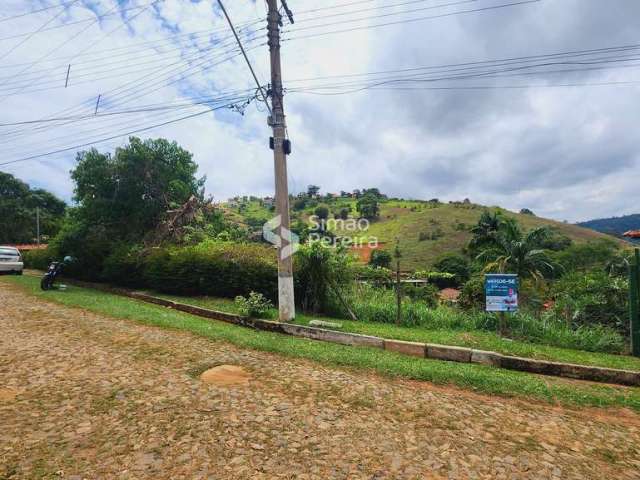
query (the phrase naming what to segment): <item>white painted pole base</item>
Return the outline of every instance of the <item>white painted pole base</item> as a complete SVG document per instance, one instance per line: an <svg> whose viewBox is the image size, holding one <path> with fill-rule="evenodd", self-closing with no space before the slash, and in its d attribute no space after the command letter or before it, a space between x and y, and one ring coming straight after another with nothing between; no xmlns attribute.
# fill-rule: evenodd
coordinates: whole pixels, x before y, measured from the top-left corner
<svg viewBox="0 0 640 480"><path fill-rule="evenodd" d="M279 320L282 322L289 322L295 318L294 290L293 277L291 276L278 276L278 289L279 311Z"/></svg>

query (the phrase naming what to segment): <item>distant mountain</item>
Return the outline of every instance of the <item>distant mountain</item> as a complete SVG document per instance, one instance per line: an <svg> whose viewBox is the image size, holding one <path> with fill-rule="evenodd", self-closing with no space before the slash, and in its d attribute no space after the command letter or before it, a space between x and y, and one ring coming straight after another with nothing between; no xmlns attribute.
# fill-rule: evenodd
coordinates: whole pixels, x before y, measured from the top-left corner
<svg viewBox="0 0 640 480"><path fill-rule="evenodd" d="M577 225L595 230L601 232L621 237L622 234L630 230L640 230L640 214L633 214L624 216L600 219L596 219L578 223Z"/></svg>

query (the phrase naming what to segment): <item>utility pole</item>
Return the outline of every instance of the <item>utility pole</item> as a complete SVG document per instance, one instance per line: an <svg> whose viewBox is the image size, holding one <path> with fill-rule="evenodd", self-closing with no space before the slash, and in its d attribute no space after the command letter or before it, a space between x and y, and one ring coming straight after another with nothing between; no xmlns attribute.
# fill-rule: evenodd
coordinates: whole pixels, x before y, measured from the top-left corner
<svg viewBox="0 0 640 480"><path fill-rule="evenodd" d="M40 220L39 207L36 207L36 217L37 237L37 244L39 247L40 243Z"/></svg>
<svg viewBox="0 0 640 480"><path fill-rule="evenodd" d="M269 119L269 123L273 131L273 141L275 176L275 189L276 213L281 219L275 233L281 238L278 247L278 286L279 320L286 323L295 317L295 312L292 259L290 254L293 250L289 246L291 242L286 156L289 150L289 143L286 139L286 128L283 99L280 51L280 31L281 17L278 6L278 0L266 0L268 5L268 43L270 51L272 113Z"/></svg>
<svg viewBox="0 0 640 480"><path fill-rule="evenodd" d="M401 282L400 271L400 263L401 253L399 245L399 239L397 238L394 252L394 256L396 260L396 297L397 307L396 324L401 326L402 320L402 312L401 308L402 298Z"/></svg>

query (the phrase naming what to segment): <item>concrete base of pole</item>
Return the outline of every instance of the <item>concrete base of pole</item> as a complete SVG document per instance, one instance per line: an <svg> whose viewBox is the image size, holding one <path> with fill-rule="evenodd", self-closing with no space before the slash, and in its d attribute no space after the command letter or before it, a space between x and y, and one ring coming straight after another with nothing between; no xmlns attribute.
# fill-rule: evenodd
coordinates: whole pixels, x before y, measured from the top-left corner
<svg viewBox="0 0 640 480"><path fill-rule="evenodd" d="M279 320L282 322L289 322L295 318L294 289L293 276L278 276L278 289L279 311Z"/></svg>

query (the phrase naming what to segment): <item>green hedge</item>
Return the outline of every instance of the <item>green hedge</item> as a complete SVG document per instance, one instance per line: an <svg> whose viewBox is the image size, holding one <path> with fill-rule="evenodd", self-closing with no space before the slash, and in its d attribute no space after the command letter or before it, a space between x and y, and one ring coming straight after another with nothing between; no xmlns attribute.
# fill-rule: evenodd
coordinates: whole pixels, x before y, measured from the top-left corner
<svg viewBox="0 0 640 480"><path fill-rule="evenodd" d="M55 254L49 249L44 249L42 250L36 250L26 251L22 252L23 259L25 266L25 268L42 270L46 270L51 262L55 259Z"/></svg>
<svg viewBox="0 0 640 480"><path fill-rule="evenodd" d="M253 290L274 301L277 296L277 268L274 249L258 244L238 244L230 242L205 242L196 246L179 248L159 249L144 257L141 278L146 287L163 292L188 295L208 295L233 298L238 295L247 295Z"/></svg>
<svg viewBox="0 0 640 480"><path fill-rule="evenodd" d="M144 251L142 247L123 244L113 246L110 253L94 268L74 268L73 264L64 270L65 275L94 281L105 282L126 287L145 288L178 295L208 295L232 298L238 295L247 295L253 291L261 293L272 301L277 300L277 268L275 250L267 246L259 244L242 244L220 241L206 241L195 246L158 248ZM51 260L59 258L54 249L26 252L25 261L28 268L45 269ZM83 267L87 263L78 258L74 263Z"/></svg>

